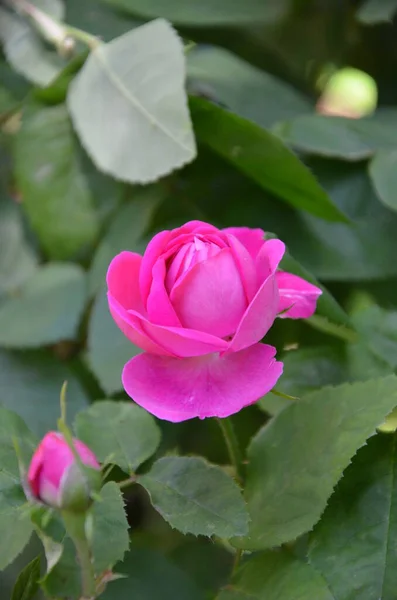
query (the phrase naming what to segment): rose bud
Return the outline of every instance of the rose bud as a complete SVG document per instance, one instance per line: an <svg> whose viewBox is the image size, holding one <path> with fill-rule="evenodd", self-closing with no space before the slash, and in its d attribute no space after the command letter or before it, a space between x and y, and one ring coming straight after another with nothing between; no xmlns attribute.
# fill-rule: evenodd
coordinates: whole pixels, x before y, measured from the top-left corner
<svg viewBox="0 0 397 600"><path fill-rule="evenodd" d="M71 449L61 433L55 432L48 432L37 448L32 458L27 477L28 489L34 498L52 507L75 512L85 511L91 503L91 496L92 492L99 490L101 481L100 466L93 452L79 440L74 439L73 444L82 464L78 463Z"/></svg>

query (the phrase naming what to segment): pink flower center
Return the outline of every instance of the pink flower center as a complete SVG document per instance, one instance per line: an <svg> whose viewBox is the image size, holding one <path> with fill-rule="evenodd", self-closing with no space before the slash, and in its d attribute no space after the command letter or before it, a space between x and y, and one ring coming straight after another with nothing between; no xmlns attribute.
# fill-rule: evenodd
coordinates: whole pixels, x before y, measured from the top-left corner
<svg viewBox="0 0 397 600"><path fill-rule="evenodd" d="M170 293L176 282L197 264L206 260L214 256L219 253L221 249L217 244L203 240L201 237L194 236L192 241L183 245L169 260L167 266L167 273L165 283L168 293Z"/></svg>

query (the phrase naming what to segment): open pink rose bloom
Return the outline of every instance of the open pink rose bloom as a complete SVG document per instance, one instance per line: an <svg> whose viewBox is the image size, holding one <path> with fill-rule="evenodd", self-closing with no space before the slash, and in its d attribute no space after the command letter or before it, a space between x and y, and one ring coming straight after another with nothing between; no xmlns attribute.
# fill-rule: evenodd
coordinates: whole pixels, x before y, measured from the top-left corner
<svg viewBox="0 0 397 600"><path fill-rule="evenodd" d="M276 317L307 318L313 315L321 290L297 276L277 270L286 248L278 239L266 240L263 230L240 227L220 230L204 222L192 221L179 228L159 233L151 240L143 256L132 252L121 252L111 261L107 276L109 308L115 322L128 339L145 351L131 360L124 367L122 379L125 390L134 401L159 418L175 422L197 417L226 417L253 403L272 389L282 373L283 364L275 359L276 349L260 342L272 325Z"/></svg>

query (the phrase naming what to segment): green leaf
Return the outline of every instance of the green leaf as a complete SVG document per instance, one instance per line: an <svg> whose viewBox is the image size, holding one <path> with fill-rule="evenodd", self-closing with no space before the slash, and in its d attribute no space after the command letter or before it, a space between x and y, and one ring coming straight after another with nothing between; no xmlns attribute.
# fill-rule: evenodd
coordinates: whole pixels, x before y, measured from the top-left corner
<svg viewBox="0 0 397 600"><path fill-rule="evenodd" d="M22 216L22 211L20 207L0 190L0 295L11 292L26 281L35 271L38 261L37 254L25 234Z"/></svg>
<svg viewBox="0 0 397 600"><path fill-rule="evenodd" d="M134 191L132 199L120 207L110 224L95 253L89 274L89 289L92 295L104 286L107 269L114 256L124 250L142 252L144 248L143 236L146 234L154 214L165 197L165 190L158 186L150 186Z"/></svg>
<svg viewBox="0 0 397 600"><path fill-rule="evenodd" d="M364 24L372 24L384 22L392 22L392 18L397 10L397 0L365 0L359 8L356 14L358 20Z"/></svg>
<svg viewBox="0 0 397 600"><path fill-rule="evenodd" d="M164 457L155 463L149 473L139 477L138 482L148 491L153 505L164 518L173 527L184 533L191 533L195 535L217 536L223 538L227 538L244 535L248 529L248 517L245 505L238 488L234 481L218 466L211 465L201 458L191 457Z"/></svg>
<svg viewBox="0 0 397 600"><path fill-rule="evenodd" d="M140 600L204 600L204 596L185 573L161 554L150 549L133 547L126 557L125 561L117 566L116 571L127 575L127 577L109 584L108 588L100 600L131 600L136 598Z"/></svg>
<svg viewBox="0 0 397 600"><path fill-rule="evenodd" d="M300 116L277 127L277 132L285 142L300 150L330 158L341 158L352 161L358 161L370 157L379 149L396 149L396 140L392 133L397 121L397 112L393 109L386 109L376 113L372 116L359 119L353 119L341 117L331 117L313 114Z"/></svg>
<svg viewBox="0 0 397 600"><path fill-rule="evenodd" d="M122 560L129 547L128 523L124 507L123 495L115 482L108 482L102 489L100 495L102 500L95 502L92 510L93 516L93 531L92 550L95 572L99 574L112 568L116 562Z"/></svg>
<svg viewBox="0 0 397 600"><path fill-rule="evenodd" d="M9 348L21 348L36 347L74 338L84 308L86 297L86 285L85 274L78 265L49 263L39 269L24 285L17 296L4 301L0 306L0 345Z"/></svg>
<svg viewBox="0 0 397 600"><path fill-rule="evenodd" d="M311 113L313 109L311 103L306 98L293 88L269 74L255 67L224 49L216 47L205 47L188 53L187 60L189 87L193 93L204 94L223 104L239 115L256 123L260 126L267 128L279 121L289 119L305 113Z"/></svg>
<svg viewBox="0 0 397 600"><path fill-rule="evenodd" d="M34 433L41 437L48 431L55 429L60 414L59 399L61 388L64 381L68 381L67 396L67 418L70 423L78 411L87 407L88 399L83 389L69 367L45 352L30 352L20 353L0 351L0 403L16 412L27 422Z"/></svg>
<svg viewBox="0 0 397 600"><path fill-rule="evenodd" d="M38 590L39 585L38 581L40 577L40 566L41 558L39 555L25 567L21 572L16 582L12 592L11 600L32 600Z"/></svg>
<svg viewBox="0 0 397 600"><path fill-rule="evenodd" d="M29 514L23 507L26 502L26 498L22 489L20 481L20 473L14 443L17 442L24 463L23 467L26 469L32 453L36 445L36 440L22 419L14 413L4 408L0 408L0 527L2 543L0 545L0 570L2 570L16 558L29 541L32 531Z"/></svg>
<svg viewBox="0 0 397 600"><path fill-rule="evenodd" d="M237 572L231 585L218 596L216 600L298 600L335 600L322 577L309 565L295 558L286 550L277 550L272 552L264 552L249 558Z"/></svg>
<svg viewBox="0 0 397 600"><path fill-rule="evenodd" d="M377 152L370 164L369 171L372 182L379 198L387 207L397 212L397 201L395 193L397 186L397 176L396 172L397 166L397 150L393 151L381 151Z"/></svg>
<svg viewBox="0 0 397 600"><path fill-rule="evenodd" d="M397 366L397 311L386 310L376 305L372 305L367 308L357 311L353 316L355 325L361 336L361 343L365 344L370 352L379 360L388 365L391 369L395 370Z"/></svg>
<svg viewBox="0 0 397 600"><path fill-rule="evenodd" d="M289 351L283 354L282 359L284 366L283 375L277 386L277 390L288 395L297 396L301 396L327 385L335 385L347 380L346 368L344 358L339 347L322 346L318 347L301 348ZM265 396L264 401L266 401L267 396Z"/></svg>
<svg viewBox="0 0 397 600"><path fill-rule="evenodd" d="M100 201L107 203L105 215L116 206L120 198L121 187L117 184L97 172L76 142L66 108L63 104L55 106L47 107L32 105L24 112L22 126L16 137L14 156L17 183L23 196L24 208L45 251L52 258L63 260L74 256L94 243L98 235L101 223Z"/></svg>
<svg viewBox="0 0 397 600"><path fill-rule="evenodd" d="M373 192L364 164L349 164L333 161L316 159L310 163L320 182L338 207L353 220L351 224L328 223L304 213L294 214L280 211L271 217L277 221L271 227L287 245L294 257L321 280L342 281L356 281L386 278L397 275L397 263L389 258L397 253L397 238L394 233L397 226L397 215L381 205Z"/></svg>
<svg viewBox="0 0 397 600"><path fill-rule="evenodd" d="M75 549L73 543L70 538L65 538L61 547L61 553L56 563L41 580L41 586L47 597L67 600L71 599L76 600L81 596L81 573L77 559Z"/></svg>
<svg viewBox="0 0 397 600"><path fill-rule="evenodd" d="M189 116L184 88L185 68L182 42L169 24L162 20L157 20L132 31L106 44L99 43L93 50L83 68L70 87L68 95L68 105L74 125L83 145L99 169L125 181L141 183L151 182L193 160L196 154L195 143ZM127 67L125 56L133 57Z"/></svg>
<svg viewBox="0 0 397 600"><path fill-rule="evenodd" d="M394 600L396 595L397 579L395 566L397 558L397 531L395 513L397 504L396 435L378 434L355 456L330 500L323 516L311 535L310 540L309 558L314 567L323 574L333 592L335 600Z"/></svg>
<svg viewBox="0 0 397 600"><path fill-rule="evenodd" d="M26 19L0 7L0 40L2 41L5 55L8 61L17 72L35 84L44 87L56 78L65 65L65 61L53 50L49 50L40 35ZM63 3L58 0L36 0L31 2L57 20L61 20L63 15Z"/></svg>
<svg viewBox="0 0 397 600"><path fill-rule="evenodd" d="M209 146L245 173L265 189L272 192L295 207L332 221L346 221L345 217L331 201L305 166L278 138L251 122L242 118L200 98L191 98L190 103L195 130L198 140Z"/></svg>
<svg viewBox="0 0 397 600"><path fill-rule="evenodd" d="M119 329L114 322L110 314L108 306L106 289L98 294L94 304L89 325L88 336L88 348L87 359L90 368L97 378L101 386L107 394L112 394L123 389L121 378L122 370L127 361L133 357L141 353L141 349L130 342Z"/></svg>
<svg viewBox="0 0 397 600"><path fill-rule="evenodd" d="M325 387L292 404L281 412L255 436L248 449L247 483L245 493L251 518L250 535L244 539L236 539L234 544L252 550L270 548L294 539L311 529L319 519L334 488L352 457L397 404L397 377L391 376L361 383L346 384L336 387Z"/></svg>
<svg viewBox="0 0 397 600"><path fill-rule="evenodd" d="M75 423L76 436L87 444L94 452L102 463L111 455L111 462L118 465L127 472L133 471L146 460L152 456L160 443L161 433L152 416L140 407L129 402L101 401L95 403L85 411L78 414Z"/></svg>
<svg viewBox="0 0 397 600"><path fill-rule="evenodd" d="M184 0L168 0L166 4L161 0L103 0L111 5L148 18L163 17L181 25L203 26L214 25L240 25L244 23L271 22L275 21L284 15L288 7L286 0L267 0L265 4L259 0L230 0L225 4L216 0L202 0L198 3Z"/></svg>
<svg viewBox="0 0 397 600"><path fill-rule="evenodd" d="M96 0L84 0L83 4L80 0L67 0L65 8L66 9L65 22L72 26L76 27L94 35L107 42L114 38L123 34L141 23L126 14L117 12Z"/></svg>

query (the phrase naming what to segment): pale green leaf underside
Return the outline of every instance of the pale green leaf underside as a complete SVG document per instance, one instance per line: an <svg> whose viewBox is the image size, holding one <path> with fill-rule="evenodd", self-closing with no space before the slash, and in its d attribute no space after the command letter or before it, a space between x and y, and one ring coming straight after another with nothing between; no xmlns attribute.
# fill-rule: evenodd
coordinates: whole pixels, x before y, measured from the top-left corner
<svg viewBox="0 0 397 600"><path fill-rule="evenodd" d="M197 153L184 90L185 66L183 47L180 39L170 25L164 20L156 20L127 33L107 44L98 44L69 89L68 104L75 128L84 146L99 169L125 181L141 183L150 182L191 161Z"/></svg>

